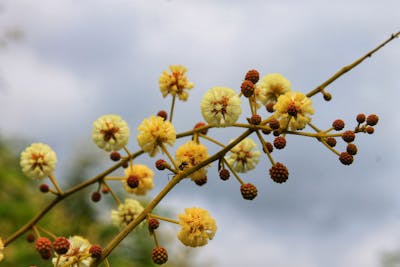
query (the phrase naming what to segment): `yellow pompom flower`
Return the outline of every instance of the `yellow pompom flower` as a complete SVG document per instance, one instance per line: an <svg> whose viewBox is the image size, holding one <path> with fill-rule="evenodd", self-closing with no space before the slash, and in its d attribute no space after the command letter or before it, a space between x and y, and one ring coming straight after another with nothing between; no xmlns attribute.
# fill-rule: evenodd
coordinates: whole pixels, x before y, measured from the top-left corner
<svg viewBox="0 0 400 267"><path fill-rule="evenodd" d="M139 146L152 157L156 155L159 150L159 145L166 143L173 147L176 140L176 132L171 122L167 121L164 121L164 119L158 116L151 116L151 117L142 121L138 128L139 133L137 139Z"/></svg>
<svg viewBox="0 0 400 267"><path fill-rule="evenodd" d="M0 263L3 259L4 257L3 253L4 247L4 245L3 241L0 236Z"/></svg>
<svg viewBox="0 0 400 267"><path fill-rule="evenodd" d="M209 156L208 152L207 147L200 143L197 143L193 141L189 141L178 148L175 156L177 164L189 168L193 167L197 165L208 158ZM206 176L207 172L206 166L196 171L189 176L193 181L200 179L202 179Z"/></svg>
<svg viewBox="0 0 400 267"><path fill-rule="evenodd" d="M257 100L265 105L271 102L275 103L280 95L284 94L289 91L291 91L291 85L289 80L282 75L277 73L273 73L265 76L258 82L254 93Z"/></svg>
<svg viewBox="0 0 400 267"><path fill-rule="evenodd" d="M52 259L52 263L56 266L61 266L82 267L90 267L90 266L94 259L90 255L89 251L91 246L90 242L86 239L80 236L75 235L69 238L70 245L69 249L65 254L61 255L57 255Z"/></svg>
<svg viewBox="0 0 400 267"><path fill-rule="evenodd" d="M148 192L146 191L153 189L154 185L153 181L154 173L150 168L145 165L139 164L135 164L130 166L124 171L127 178L131 176L135 176L138 178L139 182L137 187L135 188L128 187L127 180L123 180L122 182L126 191L129 193L132 193L138 195L144 195Z"/></svg>
<svg viewBox="0 0 400 267"><path fill-rule="evenodd" d="M207 123L213 126L220 127L224 127L229 126L235 123L238 119L242 111L241 106L241 101L239 97L234 90L226 87L214 87L209 89L203 97L201 103L201 112L203 116Z"/></svg>
<svg viewBox="0 0 400 267"><path fill-rule="evenodd" d="M250 170L254 169L258 162L261 154L259 150L256 149L257 147L256 143L250 138L246 138L239 143L230 150L230 155L226 159L229 165L236 171L240 173L244 173Z"/></svg>
<svg viewBox="0 0 400 267"><path fill-rule="evenodd" d="M165 98L169 93L173 96L177 95L180 100L186 101L188 97L188 93L184 89L191 89L194 87L194 83L190 82L186 76L187 68L181 65L172 65L169 67L171 72L164 71L159 78L159 85L161 93Z"/></svg>
<svg viewBox="0 0 400 267"><path fill-rule="evenodd" d="M298 92L288 92L285 94L280 96L277 102L274 106L275 112L274 116L280 121L280 125L284 127L287 125L291 130L300 130L304 128L311 119L310 115L314 114L314 109L312 105L312 101L307 96L302 93Z"/></svg>
<svg viewBox="0 0 400 267"><path fill-rule="evenodd" d="M93 123L92 138L94 142L98 147L107 151L117 151L121 149L126 146L129 140L129 136L130 132L128 125L120 116L111 114L102 116Z"/></svg>
<svg viewBox="0 0 400 267"><path fill-rule="evenodd" d="M42 179L47 177L53 174L57 161L56 153L48 145L41 143L34 143L27 147L21 154L20 161L20 165L24 174L28 177L34 179Z"/></svg>
<svg viewBox="0 0 400 267"><path fill-rule="evenodd" d="M111 218L114 225L121 227L125 227L126 226L138 216L144 209L142 205L141 205L139 201L132 199L126 199L124 204L120 204L118 208L118 210L112 210L111 214Z"/></svg>
<svg viewBox="0 0 400 267"><path fill-rule="evenodd" d="M208 242L208 240L212 240L216 232L217 228L215 220L211 217L208 211L201 208L192 207L194 208L186 208L184 214L179 214L178 216L181 229L177 236L180 241L186 246L195 247L206 245Z"/></svg>

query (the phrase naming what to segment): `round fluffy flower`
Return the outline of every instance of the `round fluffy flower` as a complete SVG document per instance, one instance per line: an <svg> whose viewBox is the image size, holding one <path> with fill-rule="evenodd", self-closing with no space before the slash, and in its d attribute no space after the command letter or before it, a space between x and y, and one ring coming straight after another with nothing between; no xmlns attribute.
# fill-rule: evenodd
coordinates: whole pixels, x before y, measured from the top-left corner
<svg viewBox="0 0 400 267"><path fill-rule="evenodd" d="M246 138L239 143L230 150L230 155L226 159L229 165L236 171L240 173L244 173L249 170L254 169L258 162L259 162L259 158L261 154L259 150L256 149L257 147L256 143L250 138Z"/></svg>
<svg viewBox="0 0 400 267"><path fill-rule="evenodd" d="M98 147L107 151L117 151L126 146L129 140L129 136L130 132L129 128L127 124L121 117L117 115L110 114L99 117L93 124L92 137L94 142Z"/></svg>
<svg viewBox="0 0 400 267"><path fill-rule="evenodd" d="M238 119L241 113L241 101L239 97L234 90L226 87L214 87L209 89L202 99L201 104L201 110L203 117L207 122L208 124L219 127L223 127L231 125L235 123Z"/></svg>
<svg viewBox="0 0 400 267"><path fill-rule="evenodd" d="M208 240L212 240L216 232L217 228L215 220L211 217L208 211L201 208L192 207L194 208L186 208L184 214L178 214L179 222L180 226L181 224L181 229L177 236L180 241L186 246L195 247L206 245L208 242Z"/></svg>
<svg viewBox="0 0 400 267"><path fill-rule="evenodd" d="M136 188L132 188L127 184L127 180L123 180L122 182L126 191L130 193L133 193L139 195L145 195L147 191L153 189L154 185L153 181L154 173L152 170L145 165L139 164L134 164L129 167L124 171L127 178L131 176L135 176L138 178L139 182L137 187Z"/></svg>
<svg viewBox="0 0 400 267"><path fill-rule="evenodd" d="M93 261L93 259L90 255L89 250L91 246L90 242L86 239L80 236L75 235L75 236L69 238L70 246L68 251L65 254L58 256L55 257L51 260L55 267L58 266L85 267L89 267ZM58 265L57 263L58 260Z"/></svg>
<svg viewBox="0 0 400 267"><path fill-rule="evenodd" d="M57 161L56 153L48 145L41 143L34 143L27 147L21 154L20 161L20 165L24 174L28 177L35 179L42 179L49 176L53 174Z"/></svg>
<svg viewBox="0 0 400 267"><path fill-rule="evenodd" d="M189 141L178 148L176 152L176 161L179 166L185 166L185 168L189 167L189 168L193 167L197 165L208 158L209 156L208 152L207 147L200 143L197 143L193 141ZM194 181L197 180L202 179L206 176L207 172L206 166L192 173L189 177Z"/></svg>
<svg viewBox="0 0 400 267"><path fill-rule="evenodd" d="M276 102L279 96L291 90L291 85L289 80L282 75L277 73L273 73L265 76L259 81L255 90L255 95L257 100L261 102L264 106L265 105L270 102Z"/></svg>
<svg viewBox="0 0 400 267"><path fill-rule="evenodd" d="M172 124L168 121L164 121L162 117L156 116L151 116L150 118L144 119L142 123L138 126L139 135L137 136L137 140L140 147L152 157L156 155L159 150L159 144L166 143L172 146L175 142L176 138L176 133L174 128Z"/></svg>
<svg viewBox="0 0 400 267"><path fill-rule="evenodd" d="M126 226L137 217L137 215L141 213L144 209L142 205L141 205L139 201L132 199L126 199L124 204L120 204L118 208L118 210L112 210L111 215L112 220L113 224L120 227L124 227Z"/></svg>
<svg viewBox="0 0 400 267"><path fill-rule="evenodd" d="M4 248L4 244L2 239L1 238L0 236L0 263L4 257L3 252Z"/></svg>
<svg viewBox="0 0 400 267"><path fill-rule="evenodd" d="M171 72L170 74L168 71L163 71L159 79L159 86L161 92L164 98L169 94L175 96L177 95L180 100L186 101L188 97L188 93L183 89L191 89L194 87L194 83L190 82L186 76L187 68L181 65L172 65L169 67Z"/></svg>
<svg viewBox="0 0 400 267"><path fill-rule="evenodd" d="M280 125L284 127L287 125L292 130L299 130L304 128L307 123L311 121L310 115L314 114L314 109L312 105L312 101L302 93L298 92L288 92L285 94L280 96L277 102L274 106L275 111L275 117L280 120Z"/></svg>

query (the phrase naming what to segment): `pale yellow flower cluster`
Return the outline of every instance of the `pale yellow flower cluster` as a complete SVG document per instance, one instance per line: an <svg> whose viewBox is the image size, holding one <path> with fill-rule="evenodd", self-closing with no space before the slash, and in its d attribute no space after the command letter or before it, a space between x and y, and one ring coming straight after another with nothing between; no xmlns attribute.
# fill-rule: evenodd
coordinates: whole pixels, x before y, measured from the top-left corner
<svg viewBox="0 0 400 267"><path fill-rule="evenodd" d="M165 98L169 93L173 96L177 95L180 100L186 101L188 97L188 93L184 89L191 89L194 87L194 83L190 82L186 76L187 68L181 65L172 65L169 67L171 72L164 71L159 78L159 85L161 93Z"/></svg>
<svg viewBox="0 0 400 267"><path fill-rule="evenodd" d="M0 236L0 262L3 260L4 256L3 252L4 248L4 244L2 239L1 238Z"/></svg>
<svg viewBox="0 0 400 267"><path fill-rule="evenodd" d="M125 227L126 226L138 216L144 209L142 205L141 205L139 201L132 199L126 199L124 204L120 204L118 208L118 210L112 210L111 214L111 218L114 225L121 227Z"/></svg>
<svg viewBox="0 0 400 267"><path fill-rule="evenodd" d="M230 150L230 155L226 159L229 165L236 171L240 173L244 173L250 170L254 169L258 162L261 154L259 150L256 149L257 147L256 143L250 138L246 138L239 143Z"/></svg>
<svg viewBox="0 0 400 267"><path fill-rule="evenodd" d="M275 112L274 116L279 120L282 127L286 126L292 130L300 130L304 128L311 119L310 115L314 114L314 110L311 99L302 93L298 92L293 92L291 91L279 97L277 102L274 106Z"/></svg>
<svg viewBox="0 0 400 267"><path fill-rule="evenodd" d="M241 114L241 101L239 97L234 90L226 87L214 87L209 89L203 97L200 105L202 114L207 123L213 126L220 127L224 127L229 126L235 123L238 119Z"/></svg>
<svg viewBox="0 0 400 267"><path fill-rule="evenodd" d="M81 267L89 267L93 261L93 259L90 255L89 251L91 246L90 242L86 239L80 236L75 235L75 236L69 238L70 246L69 250L63 255L57 256L52 259L52 264L53 262L54 267L62 266Z"/></svg>
<svg viewBox="0 0 400 267"><path fill-rule="evenodd" d="M120 116L111 114L102 116L93 123L92 138L94 142L98 147L107 151L117 151L121 149L126 146L129 140L129 136L130 132L128 125Z"/></svg>
<svg viewBox="0 0 400 267"><path fill-rule="evenodd" d="M139 133L137 139L139 146L152 157L156 155L159 150L159 145L166 143L172 146L176 140L176 132L172 124L168 121L164 121L164 119L158 116L151 116L151 117L142 121L138 128Z"/></svg>
<svg viewBox="0 0 400 267"><path fill-rule="evenodd" d="M48 145L41 143L34 143L27 147L21 154L20 161L20 165L24 174L28 177L34 179L42 179L52 175L55 169L57 161L56 153Z"/></svg>
<svg viewBox="0 0 400 267"><path fill-rule="evenodd" d="M154 173L150 168L145 165L139 164L135 164L130 166L124 171L127 178L130 176L134 176L138 177L139 181L138 187L134 188L129 187L126 180L123 180L122 182L126 191L137 195L144 195L148 192L146 191L153 189L154 185L153 181Z"/></svg>
<svg viewBox="0 0 400 267"><path fill-rule="evenodd" d="M186 246L195 247L206 245L208 242L208 240L212 240L216 232L217 228L215 220L211 217L208 211L201 208L192 207L194 208L186 208L184 214L179 214L178 216L181 229L177 236L180 241Z"/></svg>
<svg viewBox="0 0 400 267"><path fill-rule="evenodd" d="M186 163L186 167L193 167L197 165L208 158L209 156L208 152L207 147L200 143L197 143L193 141L189 141L178 148L175 155L178 165L181 165L182 163ZM207 172L206 166L196 171L189 176L193 181L204 178L206 176Z"/></svg>
<svg viewBox="0 0 400 267"><path fill-rule="evenodd" d="M256 99L264 105L265 105L271 102L275 103L280 95L284 94L287 92L291 91L291 85L289 80L282 75L278 73L273 73L267 75L260 79L260 80L257 84L254 94L255 94Z"/></svg>

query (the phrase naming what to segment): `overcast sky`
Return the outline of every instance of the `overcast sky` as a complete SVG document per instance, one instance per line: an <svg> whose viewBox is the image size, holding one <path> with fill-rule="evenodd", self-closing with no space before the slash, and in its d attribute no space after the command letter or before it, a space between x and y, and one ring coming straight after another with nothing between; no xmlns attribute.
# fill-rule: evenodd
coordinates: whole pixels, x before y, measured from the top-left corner
<svg viewBox="0 0 400 267"><path fill-rule="evenodd" d="M162 109L169 109L170 99L163 99L158 88L158 76L173 63L188 66L188 77L196 84L186 103L179 102L174 115L176 130L181 131L192 128L194 122L202 120L198 103L207 89L219 85L238 89L247 70L255 68L263 75L275 72L283 73L291 82L294 90L306 93L327 79L340 68L363 55L400 29L399 1L204 1L64 0L45 0L35 1L3 0L0 22L3 31L14 26L24 30L24 41L9 44L0 51L0 74L2 79L0 93L0 135L23 137L28 142L45 141L58 152L60 170L68 168L68 158L83 144L97 152L96 147L90 144L92 122L102 114L119 113L130 125L134 135L141 120ZM400 198L398 193L399 133L400 44L398 38L326 89L333 94L333 100L327 104L319 94L312 98L316 111L312 121L322 128L328 128L334 119L343 118L350 128L355 126L355 117L359 112L379 114L380 121L373 136L358 135L356 141L360 151L351 167L342 165L335 155L313 140L289 136L286 150L274 152L274 157L288 166L290 173L288 183L277 185L268 176L269 163L263 158L256 171L243 175L244 179L257 185L260 195L253 201L241 200L239 185L232 179L224 183L216 178L216 171L211 169L208 184L201 188L184 181L165 200L165 206L183 207L200 206L209 210L216 219L219 228L214 240L208 246L199 249L199 260L212 259L216 266L233 266L326 267L379 266L381 252L400 248ZM209 133L225 141L239 132L218 129ZM157 192L167 181L167 175L157 175ZM133 136L129 146L134 152L138 147Z"/></svg>

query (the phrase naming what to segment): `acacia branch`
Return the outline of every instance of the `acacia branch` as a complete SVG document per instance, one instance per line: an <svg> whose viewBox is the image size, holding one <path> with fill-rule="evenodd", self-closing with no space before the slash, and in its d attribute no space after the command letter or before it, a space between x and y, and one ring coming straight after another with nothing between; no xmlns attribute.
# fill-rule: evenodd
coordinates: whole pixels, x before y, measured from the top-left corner
<svg viewBox="0 0 400 267"><path fill-rule="evenodd" d="M400 30L399 32L392 34L389 38L372 50L370 51L366 54L352 63L348 65L343 67L327 80L317 87L311 91L305 96L310 97L322 91L329 85L344 74L356 67L358 65L366 59L370 57L376 52L388 43L399 36L400 34Z"/></svg>

